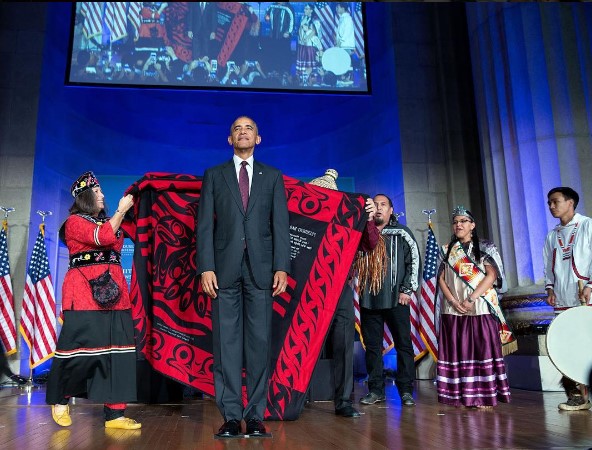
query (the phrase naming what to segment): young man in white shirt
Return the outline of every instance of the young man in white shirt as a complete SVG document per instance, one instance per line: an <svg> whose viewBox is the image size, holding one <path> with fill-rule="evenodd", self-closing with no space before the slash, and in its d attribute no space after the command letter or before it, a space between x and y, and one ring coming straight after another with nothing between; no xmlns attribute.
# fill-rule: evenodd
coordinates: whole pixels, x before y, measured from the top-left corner
<svg viewBox="0 0 592 450"><path fill-rule="evenodd" d="M557 187L550 190L548 194L548 204L549 210L553 217L559 219L560 223L552 230L547 235L544 248L545 280L545 286L547 293L547 303L554 307L556 314L581 304L589 304L592 290L592 219L575 212L579 199L578 193L570 187ZM575 382L564 376L561 381L568 396L568 401L558 405L559 409L569 411L590 409L592 405L588 398L588 390L587 386Z"/></svg>

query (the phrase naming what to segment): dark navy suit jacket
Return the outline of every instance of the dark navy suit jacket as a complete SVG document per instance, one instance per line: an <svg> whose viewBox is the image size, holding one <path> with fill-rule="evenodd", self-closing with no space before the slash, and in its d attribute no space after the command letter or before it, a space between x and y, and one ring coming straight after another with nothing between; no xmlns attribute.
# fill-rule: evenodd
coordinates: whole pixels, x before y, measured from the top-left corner
<svg viewBox="0 0 592 450"><path fill-rule="evenodd" d="M234 162L231 160L220 165L207 169L204 175L201 194L199 202L197 232L197 274L214 270L218 285L221 289L229 287L241 276L241 264L246 241L246 248L255 282L260 289L272 289L274 271L290 272L290 245L289 222L286 197L282 173L277 169L254 160L251 189L247 211L243 209Z"/></svg>

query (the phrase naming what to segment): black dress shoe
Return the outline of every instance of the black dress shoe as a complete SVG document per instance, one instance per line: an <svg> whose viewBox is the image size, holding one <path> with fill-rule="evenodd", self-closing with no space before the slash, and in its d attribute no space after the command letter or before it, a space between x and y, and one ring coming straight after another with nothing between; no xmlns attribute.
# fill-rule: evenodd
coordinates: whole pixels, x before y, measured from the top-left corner
<svg viewBox="0 0 592 450"><path fill-rule="evenodd" d="M262 421L257 419L252 418L247 421L246 426L246 432L245 434L253 437L258 436L267 436L268 434Z"/></svg>
<svg viewBox="0 0 592 450"><path fill-rule="evenodd" d="M9 377L13 382L14 382L18 384L18 386L23 386L27 384L28 380L28 379L16 374L14 374Z"/></svg>
<svg viewBox="0 0 592 450"><path fill-rule="evenodd" d="M229 420L224 423L220 428L218 432L215 436L223 438L229 438L236 437L241 435L241 422L238 420Z"/></svg>
<svg viewBox="0 0 592 450"><path fill-rule="evenodd" d="M336 409L335 414L342 417L360 417L360 413L354 408L351 406L344 406L344 407Z"/></svg>

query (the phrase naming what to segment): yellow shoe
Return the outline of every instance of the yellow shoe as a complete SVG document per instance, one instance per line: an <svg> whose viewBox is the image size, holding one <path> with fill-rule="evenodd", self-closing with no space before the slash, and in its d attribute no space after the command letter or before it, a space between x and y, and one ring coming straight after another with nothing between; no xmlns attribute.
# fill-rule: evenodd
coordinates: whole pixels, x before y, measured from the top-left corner
<svg viewBox="0 0 592 450"><path fill-rule="evenodd" d="M142 425L134 420L129 418L122 417L105 422L105 428L111 428L129 430L133 430L140 429Z"/></svg>
<svg viewBox="0 0 592 450"><path fill-rule="evenodd" d="M130 430L126 430L110 428L104 428L105 436L108 442L120 444L124 443L133 443L141 438L142 429ZM123 448L120 446L107 446L104 448Z"/></svg>
<svg viewBox="0 0 592 450"><path fill-rule="evenodd" d="M52 418L58 425L66 427L69 426L73 423L69 414L69 405L52 405ZM65 406L65 410L56 412L56 406Z"/></svg>

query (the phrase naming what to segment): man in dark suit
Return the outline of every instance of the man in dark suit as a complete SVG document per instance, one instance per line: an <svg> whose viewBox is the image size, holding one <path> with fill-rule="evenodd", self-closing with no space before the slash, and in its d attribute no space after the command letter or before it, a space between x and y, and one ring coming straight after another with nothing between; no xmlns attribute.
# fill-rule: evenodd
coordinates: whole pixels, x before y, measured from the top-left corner
<svg viewBox="0 0 592 450"><path fill-rule="evenodd" d="M267 48L266 52L267 60L264 67L273 69L282 72L289 71L293 58L291 50L291 40L295 25L295 16L294 11L289 2L274 2L267 10L265 16L265 21L269 23L270 30L267 42Z"/></svg>
<svg viewBox="0 0 592 450"><path fill-rule="evenodd" d="M215 58L217 54L217 46L215 41L217 24L217 12L218 8L216 2L188 2L189 11L187 17L187 24L188 36L192 41L192 60L197 60L207 55L211 59Z"/></svg>
<svg viewBox="0 0 592 450"><path fill-rule="evenodd" d="M255 161L253 157L255 146L261 142L256 123L248 117L236 118L231 127L228 143L234 148L233 160L205 170L198 212L197 237L197 269L204 292L212 298L213 366L216 401L225 421L216 436L221 437L235 437L241 434L241 419L246 421L246 435L256 436L267 435L262 421L267 402L271 342L272 297L285 291L287 284L287 273L290 268L290 245L288 212L283 177L279 170ZM243 360L245 365L248 403L243 409L242 397L242 376Z"/></svg>

